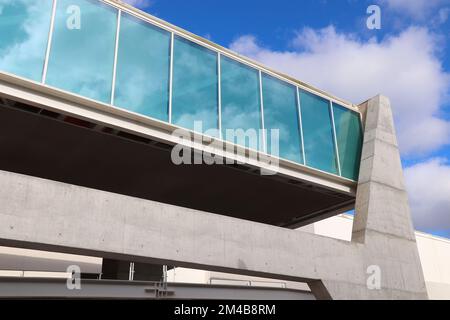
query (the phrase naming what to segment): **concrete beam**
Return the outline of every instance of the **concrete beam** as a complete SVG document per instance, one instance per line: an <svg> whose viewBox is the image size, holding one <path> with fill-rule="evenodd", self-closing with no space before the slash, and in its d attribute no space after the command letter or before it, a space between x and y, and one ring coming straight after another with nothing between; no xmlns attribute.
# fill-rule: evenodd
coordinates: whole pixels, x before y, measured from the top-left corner
<svg viewBox="0 0 450 320"><path fill-rule="evenodd" d="M8 172L0 171L0 201L3 205L0 209L0 244L34 248L52 248L69 253L108 257L118 259L190 267L215 271L270 277L296 281L319 279L324 274L334 274L334 260L351 261L353 256L358 256L362 246L298 231L281 228L155 202ZM350 265L343 271L350 279L356 270L364 267L359 264Z"/></svg>

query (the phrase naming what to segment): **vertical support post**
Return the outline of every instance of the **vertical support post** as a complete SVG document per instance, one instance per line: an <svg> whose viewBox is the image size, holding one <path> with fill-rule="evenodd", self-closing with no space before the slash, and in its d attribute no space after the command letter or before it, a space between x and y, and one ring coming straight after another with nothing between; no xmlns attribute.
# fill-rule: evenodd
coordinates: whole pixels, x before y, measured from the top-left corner
<svg viewBox="0 0 450 320"><path fill-rule="evenodd" d="M170 61L169 82L169 93L168 122L172 124L172 114L173 94L173 74L174 54L174 38L175 36L173 32L171 33L170 54Z"/></svg>
<svg viewBox="0 0 450 320"><path fill-rule="evenodd" d="M110 100L111 105L114 105L115 93L116 81L117 67L118 55L118 51L120 36L121 15L121 10L118 10L117 22L116 35L115 50L114 54L113 73L112 81L111 94L111 102Z"/></svg>
<svg viewBox="0 0 450 320"><path fill-rule="evenodd" d="M219 136L223 141L222 124L222 101L221 82L221 56L220 52L218 52L217 57L217 63L218 83L218 121Z"/></svg>
<svg viewBox="0 0 450 320"><path fill-rule="evenodd" d="M332 121L333 133L335 149L337 166L338 168L338 172L339 176L342 176L340 160L339 147L338 148L337 137L336 128L334 114L333 102L331 100L330 102L330 112Z"/></svg>
<svg viewBox="0 0 450 320"><path fill-rule="evenodd" d="M304 140L303 125L302 121L301 104L300 90L297 86L296 88L297 98L298 111L297 109L299 120L299 124L301 139L301 146L302 150L303 164L306 165L306 156Z"/></svg>
<svg viewBox="0 0 450 320"><path fill-rule="evenodd" d="M413 241L415 241L414 229L411 219L407 193L404 183L403 172L390 103L385 96L377 96L360 107L366 109L365 131L357 193L356 206L356 212L353 230L353 241L364 243L369 233L379 232Z"/></svg>
<svg viewBox="0 0 450 320"><path fill-rule="evenodd" d="M48 41L47 43L46 54L44 62L42 77L42 84L45 84L47 75L48 66L51 48L52 46L53 35L55 20L57 4L57 0L53 0L53 5L52 9L51 20L49 30Z"/></svg>
<svg viewBox="0 0 450 320"><path fill-rule="evenodd" d="M262 145L263 152L264 152L268 153L267 146L266 136L265 127L264 107L263 92L263 88L262 73L260 69L259 71L259 75L260 95L261 119L262 139L261 138L263 147Z"/></svg>

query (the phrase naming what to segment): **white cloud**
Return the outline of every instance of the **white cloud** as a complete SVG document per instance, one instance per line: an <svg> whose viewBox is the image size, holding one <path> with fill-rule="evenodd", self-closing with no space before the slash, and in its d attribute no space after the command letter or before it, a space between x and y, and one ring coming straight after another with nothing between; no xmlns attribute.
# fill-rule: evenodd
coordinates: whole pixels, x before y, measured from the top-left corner
<svg viewBox="0 0 450 320"><path fill-rule="evenodd" d="M439 7L450 3L450 0L379 0L378 3L387 7L388 9L409 17L414 19L418 19L420 20L428 17L435 9Z"/></svg>
<svg viewBox="0 0 450 320"><path fill-rule="evenodd" d="M437 49L439 45L438 39L425 28L412 27L395 36L391 36L380 41L373 39L364 42L355 36L337 33L332 26L321 30L304 29L292 41L294 50L288 51L274 51L260 45L253 36L244 36L238 39L231 45L232 49L261 62L348 100L358 103L379 93L383 93L391 98L395 115L400 146L404 154L418 156L435 150L450 142L450 123L440 117L442 107L448 100L450 81L450 75L443 70ZM412 213L416 228L426 231L450 231L450 165L442 159L433 159L405 169L405 176L410 198Z"/></svg>
<svg viewBox="0 0 450 320"><path fill-rule="evenodd" d="M450 230L450 166L444 159L436 158L410 167L405 170L405 176L407 188L409 192L410 201L412 213L414 219L415 227L420 230L428 231L433 230L447 231Z"/></svg>
<svg viewBox="0 0 450 320"><path fill-rule="evenodd" d="M10 35L7 22L6 29L2 35L7 40L0 44L0 69L17 75L30 78L39 81L42 70L42 58L45 52L48 34L49 22L49 13L51 9L51 3L47 2L45 4L37 2L30 2L26 0L0 0L0 14L5 8L14 10L13 12L18 15L15 10L20 11L22 17L18 16L15 22L22 22L19 29L20 37L16 35Z"/></svg>
<svg viewBox="0 0 450 320"><path fill-rule="evenodd" d="M153 3L153 1L151 0L122 0L122 1L131 5L135 7L143 9L146 8L150 7Z"/></svg>
<svg viewBox="0 0 450 320"><path fill-rule="evenodd" d="M441 147L450 142L450 123L440 118L441 107L448 99L450 80L450 74L443 71L437 50L439 46L438 39L425 28L411 27L398 35L388 37L380 41L374 39L363 41L353 35L336 33L334 27L330 26L321 30L305 29L297 34L293 41L293 51L274 51L259 45L253 36L243 36L231 44L231 49L263 63L357 104L380 93L390 97L395 114L400 147L404 154L412 155L425 154Z"/></svg>

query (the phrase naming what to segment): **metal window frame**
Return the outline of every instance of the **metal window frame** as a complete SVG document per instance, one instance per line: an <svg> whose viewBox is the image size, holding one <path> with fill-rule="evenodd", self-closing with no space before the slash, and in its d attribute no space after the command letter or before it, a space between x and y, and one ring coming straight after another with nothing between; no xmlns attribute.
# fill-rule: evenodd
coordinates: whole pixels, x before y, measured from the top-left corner
<svg viewBox="0 0 450 320"><path fill-rule="evenodd" d="M331 116L333 130L334 146L335 144L336 159L338 170L338 175L342 177L341 163L340 160L339 147L337 142L337 138L335 122L334 111L333 103L331 100L329 103L329 108Z"/></svg>
<svg viewBox="0 0 450 320"><path fill-rule="evenodd" d="M364 142L364 129L365 125L362 112L357 112L353 110L346 108L340 104L332 102L333 118L333 120L335 116L334 113L335 108L335 104L339 107L343 107L348 112L356 113L358 117L358 121L361 137L361 143L360 158L362 155L362 149ZM357 181L357 179L355 180L352 178L348 178L341 174L339 175L344 178L349 179L353 181ZM337 138L337 132L335 128L334 127L334 131ZM337 152L339 152L339 147L336 142L336 144L338 149ZM339 157L339 162L340 160L340 155ZM335 126L334 122L333 125Z"/></svg>
<svg viewBox="0 0 450 320"><path fill-rule="evenodd" d="M168 123L172 125L173 119L172 120L173 99L173 80L174 60L174 51L175 35L172 31L171 33L170 48L170 56L169 77L169 96L168 117Z"/></svg>
<svg viewBox="0 0 450 320"><path fill-rule="evenodd" d="M330 101L338 104L350 110L357 112L361 114L360 110L352 104L327 94L317 89L308 87L307 85L302 85L299 80L292 80L285 76L258 64L257 62L230 51L217 45L215 46L211 44L206 40L196 36L186 31L171 25L159 19L128 5L110 0L97 0L121 12L124 12L140 20L171 33L171 60L173 60L173 39L175 35L193 42L214 52L246 65L258 71L263 72L280 80ZM47 72L49 57L51 51L57 3L58 0L53 0L52 18L48 37L48 41L42 79L42 83L45 83ZM169 110L171 106L171 93L169 96ZM171 62L171 75L173 75L173 65ZM171 116L169 113L169 120L171 120Z"/></svg>
<svg viewBox="0 0 450 320"><path fill-rule="evenodd" d="M221 80L221 54L219 51L217 54L217 65L218 85L218 123L219 136L223 141L222 124L222 99Z"/></svg>
<svg viewBox="0 0 450 320"><path fill-rule="evenodd" d="M303 159L303 163L306 167L307 165L306 154L304 140L304 136L302 118L302 114L301 101L300 90L297 86L296 88L297 100L297 107L298 117L301 139L301 143Z"/></svg>
<svg viewBox="0 0 450 320"><path fill-rule="evenodd" d="M284 82L283 83L284 85L288 85L295 90L296 94L296 109L298 116L298 126L300 138L299 136L302 158L302 162L298 164L306 166L305 161L305 153L304 148L303 131L301 114L300 103L300 99L299 90L300 90L297 86L293 86ZM260 84L262 95L262 100L264 97L264 93L262 84L263 82L262 77L264 74L264 72L261 72L261 86ZM264 107L264 103L261 108L264 109L262 114L264 123L264 131L266 128L265 124ZM267 134L267 138L269 137L269 133L268 132L264 134ZM284 159L279 155L278 159ZM266 76L271 77L271 75L266 74ZM268 154L269 154L268 150L264 151ZM266 142L266 147L268 144L266 140ZM277 80L279 79L274 78ZM291 161L293 160L288 160Z"/></svg>
<svg viewBox="0 0 450 320"><path fill-rule="evenodd" d="M259 63L248 58L242 56L202 38L182 29L168 23L151 15L124 3L119 3L113 0L97 0L99 1L134 16L139 19L176 35L222 55L256 69L256 71L261 71L276 78L292 85L297 86L301 89L309 92L326 99L335 102L344 106L344 107L360 113L359 109L349 102L343 100L332 96L309 85L301 84L299 80L290 79L290 77L277 72L259 64Z"/></svg>
<svg viewBox="0 0 450 320"><path fill-rule="evenodd" d="M115 96L116 82L117 69L118 55L118 50L120 38L121 23L121 19L122 11L120 8L117 13L117 20L115 46L114 58L113 67L113 75L112 79L111 96L111 100L110 105L114 105Z"/></svg>
<svg viewBox="0 0 450 320"><path fill-rule="evenodd" d="M46 53L45 55L44 64L42 72L41 83L44 84L46 83L49 59L52 46L54 28L56 15L56 11L58 3L58 0L53 0L51 17L49 29L47 41Z"/></svg>
<svg viewBox="0 0 450 320"><path fill-rule="evenodd" d="M268 154L266 136L265 126L264 105L263 81L263 74L261 70L257 70L259 71L259 75L260 101L260 122L262 133L262 146L263 152Z"/></svg>

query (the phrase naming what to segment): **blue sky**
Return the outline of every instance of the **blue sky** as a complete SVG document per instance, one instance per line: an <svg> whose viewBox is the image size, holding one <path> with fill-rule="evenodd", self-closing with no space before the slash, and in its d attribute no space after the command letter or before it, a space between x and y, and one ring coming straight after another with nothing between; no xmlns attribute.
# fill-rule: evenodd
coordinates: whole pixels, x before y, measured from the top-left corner
<svg viewBox="0 0 450 320"><path fill-rule="evenodd" d="M390 97L394 111L414 222L417 229L450 238L450 27L450 0L301 0L256 1L230 0L225 1L183 0L127 0L138 7L169 22L261 62L348 100L358 103L380 92ZM381 10L381 30L369 30L366 26L368 5L377 4Z"/></svg>

